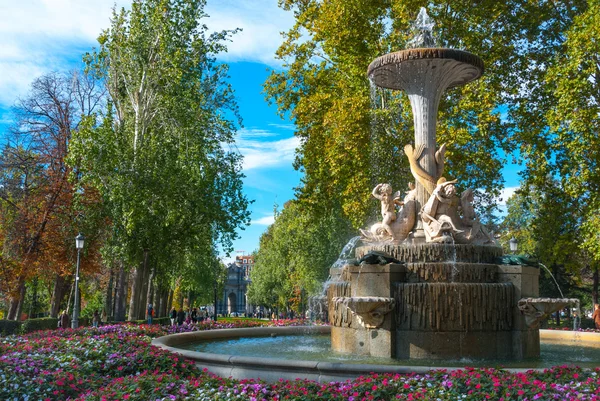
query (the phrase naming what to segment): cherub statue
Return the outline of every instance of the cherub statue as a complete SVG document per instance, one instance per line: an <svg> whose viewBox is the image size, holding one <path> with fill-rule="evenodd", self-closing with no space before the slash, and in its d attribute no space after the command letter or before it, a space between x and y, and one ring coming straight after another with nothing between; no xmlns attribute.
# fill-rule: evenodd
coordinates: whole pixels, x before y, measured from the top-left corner
<svg viewBox="0 0 600 401"><path fill-rule="evenodd" d="M495 243L495 241L482 223L477 218L473 204L474 198L474 194L473 189L469 188L462 193L461 196L462 221L463 225L467 231L466 238L470 243L479 243L483 244L490 243Z"/></svg>
<svg viewBox="0 0 600 401"><path fill-rule="evenodd" d="M373 196L381 200L383 222L372 225L369 230L361 230L363 242L379 242L386 241L399 242L405 240L414 226L416 218L416 190L414 184L409 183L409 191L407 191L403 201L399 201L399 190L391 197L391 187L387 184L379 184L373 191ZM402 206L396 214L395 210L391 212L389 207L389 203L385 204L383 198L388 202L390 198L393 202L391 206L395 209L395 205ZM383 197L380 192L388 193L388 198ZM393 214L390 219L389 213Z"/></svg>
<svg viewBox="0 0 600 401"><path fill-rule="evenodd" d="M456 194L456 189L454 185L457 180L448 181L443 177L441 177L426 204L422 207L421 216L426 237L426 242L446 242L451 240L464 231L460 227L461 221L458 215L459 198Z"/></svg>
<svg viewBox="0 0 600 401"><path fill-rule="evenodd" d="M383 219L381 223L382 227L386 230L389 235L393 237L393 232L389 224L396 220L396 205L402 206L404 204L399 197L400 193L398 192L392 196L392 188L390 184L384 183L380 183L372 190L372 196L380 200L381 202L381 211Z"/></svg>

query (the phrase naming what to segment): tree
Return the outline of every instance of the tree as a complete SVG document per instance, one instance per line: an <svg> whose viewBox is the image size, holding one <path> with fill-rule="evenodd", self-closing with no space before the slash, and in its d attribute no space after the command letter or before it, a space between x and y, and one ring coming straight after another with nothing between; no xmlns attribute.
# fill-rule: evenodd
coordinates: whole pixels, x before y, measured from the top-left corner
<svg viewBox="0 0 600 401"><path fill-rule="evenodd" d="M371 89L365 71L370 62L382 54L403 48L408 38L410 25L419 9L420 2L391 2L383 0L370 0L351 2L336 0L323 2L286 0L279 3L287 10L295 10L296 24L285 36L285 40L276 55L284 61L286 69L272 73L265 85L267 96L277 103L282 114L288 113L298 127L296 133L302 140L295 167L306 173L297 197L311 207L327 207L331 202L341 204L345 215L357 227L364 225L368 216L374 216L374 207L368 195L376 182L390 182L396 188L403 189L413 179L409 172L408 163L401 150L404 145L413 141L412 121L406 96L402 93ZM466 87L455 89L447 93L442 101L439 114L438 143L448 143L447 176L459 178L463 186L478 188L478 196L484 205L497 195L502 183L499 172L503 162L498 149L510 150L511 144L505 140L506 126L499 113L502 83L500 72L493 69L480 80ZM510 55L510 50L500 45L507 38L495 19L505 13L510 14L511 5L483 3L475 7L467 6L462 2L434 3L429 10L438 24L440 37L450 46L466 48L483 57L485 64L495 66Z"/></svg>
<svg viewBox="0 0 600 401"><path fill-rule="evenodd" d="M555 297L569 296L568 293L581 284L581 271L587 262L586 255L579 247L580 228L577 223L577 216L579 208L579 200L570 196L557 180L548 179L543 188L531 186L525 187L515 193L507 202L507 214L502 223L501 227L505 233L504 238L516 238L519 245L519 253L530 255L546 267L540 270L540 296ZM575 298L575 293L570 295Z"/></svg>
<svg viewBox="0 0 600 401"><path fill-rule="evenodd" d="M283 308L291 308L300 313L299 294L304 292L313 296L321 290L321 284L327 277L331 266L339 254L340 250L351 236L353 231L349 222L342 217L340 213L316 217L307 212L299 201L291 201L286 203L282 212L278 214L274 222L261 237L259 250L256 255L255 264L251 272L251 284L248 291L249 301L257 305L276 306Z"/></svg>
<svg viewBox="0 0 600 401"><path fill-rule="evenodd" d="M571 196L579 198L581 204L579 219L581 223L582 247L591 257L591 265L595 275L595 285L593 291L594 302L598 303L598 271L600 267L600 241L598 234L600 227L600 219L597 212L600 206L600 116L600 43L600 17L598 1L590 1L584 6L580 6L562 35L561 48L548 68L546 78L546 84L549 88L550 94L556 101L545 110L549 125L548 139L550 144L551 153L555 158L550 167L552 172L560 177L565 188Z"/></svg>
<svg viewBox="0 0 600 401"><path fill-rule="evenodd" d="M7 143L2 151L0 208L2 206L3 256L20 266L18 271L13 272L8 319L19 318L25 297L26 280L37 276L39 267L49 268L54 274L54 290L51 314L55 317L65 292L66 276L72 274L73 260L73 239L77 231L86 225L82 209L78 209L74 203L75 194L69 178L71 170L66 163L70 138L78 128L82 117L91 114L102 102L102 91L93 77L77 72L64 73L50 73L33 80L30 94L18 101L14 109L16 122L9 132ZM94 203L93 199L82 193L80 197L89 203ZM80 227L73 227L73 220ZM87 265L93 269L94 263Z"/></svg>
<svg viewBox="0 0 600 401"><path fill-rule="evenodd" d="M161 281L166 274L173 280L188 268L186 264L195 259L184 256L191 252L210 258L217 245L228 251L236 234L235 229L248 223L247 200L241 191L241 156L230 147L237 124L227 118L238 115L231 88L226 82L227 65L215 63L214 54L226 50L222 42L233 32L227 31L206 35L207 28L203 25L205 0L135 0L130 11L114 10L111 27L99 36L99 51L85 55L89 70L102 77L106 84L110 102L100 124L94 119L74 138L72 163L80 163L84 181L99 191L110 215L113 243L120 258L133 269L129 318L134 319L142 315L153 279Z"/></svg>

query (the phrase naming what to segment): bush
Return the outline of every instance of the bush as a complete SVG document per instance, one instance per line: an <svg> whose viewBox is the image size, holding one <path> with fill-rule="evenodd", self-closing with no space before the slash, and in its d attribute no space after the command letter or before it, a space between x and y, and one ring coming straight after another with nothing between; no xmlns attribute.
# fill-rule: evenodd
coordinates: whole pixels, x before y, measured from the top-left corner
<svg viewBox="0 0 600 401"><path fill-rule="evenodd" d="M159 318L153 318L153 323L155 324L166 325L170 325L171 322L169 317L163 317Z"/></svg>
<svg viewBox="0 0 600 401"><path fill-rule="evenodd" d="M20 331L21 323L22 322L10 320L0 320L0 335L9 335L14 334Z"/></svg>
<svg viewBox="0 0 600 401"><path fill-rule="evenodd" d="M49 318L29 319L22 322L22 333L28 333L39 330L43 330L56 329L58 325L58 318L47 317Z"/></svg>
<svg viewBox="0 0 600 401"><path fill-rule="evenodd" d="M166 317L161 317L163 318L153 318L153 324L168 325L170 324L170 318ZM147 324L147 319L142 319L144 320L140 320L128 321L128 323L137 324Z"/></svg>

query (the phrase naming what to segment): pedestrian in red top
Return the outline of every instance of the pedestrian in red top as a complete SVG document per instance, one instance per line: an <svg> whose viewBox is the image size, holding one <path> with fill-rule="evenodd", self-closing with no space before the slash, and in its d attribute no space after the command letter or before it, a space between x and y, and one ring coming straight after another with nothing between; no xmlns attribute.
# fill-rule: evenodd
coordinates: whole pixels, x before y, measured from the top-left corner
<svg viewBox="0 0 600 401"><path fill-rule="evenodd" d="M594 320L596 329L600 330L600 306L599 304L595 304L594 307L594 312L592 316L593 321Z"/></svg>

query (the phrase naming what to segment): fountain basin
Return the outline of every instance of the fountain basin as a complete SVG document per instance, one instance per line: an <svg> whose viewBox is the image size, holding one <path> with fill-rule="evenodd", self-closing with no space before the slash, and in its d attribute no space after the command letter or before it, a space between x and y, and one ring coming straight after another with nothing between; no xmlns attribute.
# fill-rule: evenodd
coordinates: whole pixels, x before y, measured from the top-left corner
<svg viewBox="0 0 600 401"><path fill-rule="evenodd" d="M439 364L433 365L411 366L407 364L347 363L316 361L292 359L288 360L262 357L268 354L270 347L261 348L261 357L243 356L192 351L180 347L191 343L232 339L239 339L243 337L265 337L295 335L299 336L312 335L326 335L331 331L329 326L298 326L294 327L271 327L240 329L225 329L174 334L154 339L151 344L169 351L174 352L194 361L199 368L205 368L221 377L239 379L259 378L268 382L274 382L280 379L293 380L300 378L321 382L340 381L374 373L425 373L433 369L458 369L474 365L474 361L470 360L459 361L445 366ZM594 346L600 351L600 333L565 332L552 330L539 330L542 341L565 347L576 345ZM523 372L530 369L541 370L549 366L539 367L534 359L528 367L527 361L519 363L517 367L505 369L514 372ZM503 362L490 361L489 365L497 366ZM209 347L219 347L218 341Z"/></svg>

